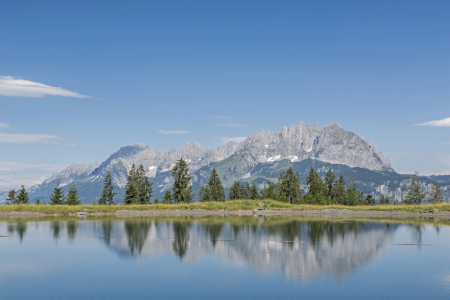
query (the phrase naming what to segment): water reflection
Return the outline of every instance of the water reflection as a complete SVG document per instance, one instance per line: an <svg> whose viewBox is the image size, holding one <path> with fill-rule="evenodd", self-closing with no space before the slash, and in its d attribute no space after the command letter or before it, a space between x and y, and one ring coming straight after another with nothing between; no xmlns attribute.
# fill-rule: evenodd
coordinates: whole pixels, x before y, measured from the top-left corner
<svg viewBox="0 0 450 300"><path fill-rule="evenodd" d="M8 229L7 227L8 234L11 236L15 234L13 233L17 233L17 235L19 238L20 242L22 242L26 232L27 228L27 224L28 223L19 221L17 222L8 224Z"/></svg>
<svg viewBox="0 0 450 300"><path fill-rule="evenodd" d="M67 232L69 240L72 241L76 238L75 237L77 229L77 222L73 221L68 221L67 224Z"/></svg>
<svg viewBox="0 0 450 300"><path fill-rule="evenodd" d="M260 272L282 271L285 276L306 281L326 273L338 279L343 278L346 274L374 261L392 240L395 230L402 225L365 222L313 221L274 219L238 218L219 220L215 219L203 221L186 219L163 222L159 220L150 221L138 220L125 221L125 230L121 229L121 221L105 221L102 226L106 245L115 252L126 257L150 258L161 253L171 254L189 262L193 262L200 259L208 253L236 264L246 263ZM113 231L116 238L110 240L109 235Z"/></svg>
<svg viewBox="0 0 450 300"><path fill-rule="evenodd" d="M60 235L61 226L61 222L59 221L54 221L50 223L50 227L52 231L53 235L53 238L56 242L59 239Z"/></svg>
<svg viewBox="0 0 450 300"><path fill-rule="evenodd" d="M143 246L146 241L149 231L151 227L151 223L148 221L143 221L134 219L125 221L125 230L127 237L129 249L132 256L137 250L137 253L141 254Z"/></svg>
<svg viewBox="0 0 450 300"><path fill-rule="evenodd" d="M108 219L98 221L62 220L53 220L43 224L56 242L65 236L62 229L66 226L67 240L74 244L76 236L81 241L90 241L93 237L100 240L100 245L124 258L131 259L150 259L159 254L167 254L188 262L194 262L207 255L213 255L217 258L239 265L246 264L261 273L277 271L282 272L286 277L306 281L328 274L338 280L343 279L347 274L375 261L387 246L392 244L394 233L402 226L408 230L414 243L422 244L427 226L420 223L405 224L390 222L385 223L353 220L342 221L338 220L276 217L267 218L238 217L234 218L182 218ZM27 231L27 222L17 221L8 223L6 228L10 236L15 235L22 241ZM432 224L438 234L440 229L439 224Z"/></svg>

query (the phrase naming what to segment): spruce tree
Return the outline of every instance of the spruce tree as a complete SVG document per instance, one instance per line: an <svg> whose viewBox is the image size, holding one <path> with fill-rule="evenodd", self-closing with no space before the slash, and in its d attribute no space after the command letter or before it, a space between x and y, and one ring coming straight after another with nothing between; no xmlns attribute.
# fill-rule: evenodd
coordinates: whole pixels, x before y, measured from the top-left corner
<svg viewBox="0 0 450 300"><path fill-rule="evenodd" d="M379 203L381 205L385 205L392 204L390 200L384 195L382 195Z"/></svg>
<svg viewBox="0 0 450 300"><path fill-rule="evenodd" d="M224 188L221 182L221 180L215 168L214 167L210 175L210 179L209 180L206 188L204 188L204 192L209 193L208 199L209 197L209 201L213 201L224 202L225 200L225 193Z"/></svg>
<svg viewBox="0 0 450 300"><path fill-rule="evenodd" d="M114 204L113 200L114 196L118 193L114 193L114 189L116 188L112 183L112 175L110 171L108 171L105 176L104 182L104 186L102 192L101 198L99 199L98 204L103 205L112 205Z"/></svg>
<svg viewBox="0 0 450 300"><path fill-rule="evenodd" d="M294 172L291 166L287 170L280 173L279 182L278 187L279 185L279 200L284 202L293 203L300 203L302 199L302 190L300 187L300 182L301 182L299 173L294 173Z"/></svg>
<svg viewBox="0 0 450 300"><path fill-rule="evenodd" d="M156 197L154 201L154 204L159 204L160 202L158 198Z"/></svg>
<svg viewBox="0 0 450 300"><path fill-rule="evenodd" d="M133 204L138 204L140 199L140 194L138 178L138 172L134 164L133 164L129 172L125 189L124 204L128 205Z"/></svg>
<svg viewBox="0 0 450 300"><path fill-rule="evenodd" d="M306 179L306 183L308 184L309 188L308 194L306 196L306 202L310 204L328 204L328 189L324 182L315 169L311 167L309 172L309 176Z"/></svg>
<svg viewBox="0 0 450 300"><path fill-rule="evenodd" d="M366 204L371 206L376 204L375 198L371 195L369 194L367 195L365 200Z"/></svg>
<svg viewBox="0 0 450 300"><path fill-rule="evenodd" d="M325 183L328 189L328 196L330 201L328 202L333 203L334 203L334 195L333 190L336 177L336 176L332 171L330 168L325 176Z"/></svg>
<svg viewBox="0 0 450 300"><path fill-rule="evenodd" d="M183 203L190 203L194 200L194 195L192 192L192 187L190 183L190 179L189 170L186 160L185 161L182 157L178 160L177 160L171 174L174 178L173 189L172 187L173 193L174 204Z"/></svg>
<svg viewBox="0 0 450 300"><path fill-rule="evenodd" d="M167 204L171 204L172 202L172 194L170 190L168 190L164 193L166 194L164 195L162 203Z"/></svg>
<svg viewBox="0 0 450 300"><path fill-rule="evenodd" d="M53 205L60 205L64 204L64 195L63 188L59 186L61 185L58 183L57 187L54 188L53 193L50 197L50 204Z"/></svg>
<svg viewBox="0 0 450 300"><path fill-rule="evenodd" d="M136 179L138 181L139 189L139 203L142 204L151 204L150 199L152 196L153 191L152 184L149 180L147 176L144 168L142 164L141 164L137 170L137 174Z"/></svg>
<svg viewBox="0 0 450 300"><path fill-rule="evenodd" d="M257 186L255 181L253 181L251 186L250 189L250 199L255 200L260 198L259 192L258 191Z"/></svg>
<svg viewBox="0 0 450 300"><path fill-rule="evenodd" d="M6 200L7 201L9 201L9 204L14 204L15 202L16 194L17 194L16 190L10 190L8 193Z"/></svg>
<svg viewBox="0 0 450 300"><path fill-rule="evenodd" d="M269 180L268 180L265 185L265 188L261 190L261 199L267 199L276 200L278 199L277 194L277 185L273 182Z"/></svg>
<svg viewBox="0 0 450 300"><path fill-rule="evenodd" d="M235 181L234 182L231 188L230 189L228 199L231 200L236 200L240 199L241 191L241 185L239 182Z"/></svg>
<svg viewBox="0 0 450 300"><path fill-rule="evenodd" d="M411 175L409 183L406 189L406 195L402 203L415 205L417 204L421 204L425 197L425 188L422 186L418 172L415 172L415 174Z"/></svg>
<svg viewBox="0 0 450 300"><path fill-rule="evenodd" d="M441 189L438 182L436 181L435 180L432 187L428 198L428 202L434 204L443 203L444 201L444 197L442 193Z"/></svg>
<svg viewBox="0 0 450 300"><path fill-rule="evenodd" d="M199 193L198 198L199 196L199 202L207 202L212 201L211 198L211 190L208 184L204 185L202 185L200 190Z"/></svg>
<svg viewBox="0 0 450 300"><path fill-rule="evenodd" d="M35 202L36 205L41 205L41 202L40 198L37 198Z"/></svg>
<svg viewBox="0 0 450 300"><path fill-rule="evenodd" d="M346 204L346 183L342 174L341 174L338 180L336 180L334 184L332 193L333 195L333 203L336 204Z"/></svg>
<svg viewBox="0 0 450 300"><path fill-rule="evenodd" d="M81 201L79 195L78 196L78 191L75 185L71 185L70 190L69 188L68 194L66 200L66 204L69 205L81 205Z"/></svg>
<svg viewBox="0 0 450 300"><path fill-rule="evenodd" d="M238 199L249 199L249 187L250 189L248 182L247 185L241 184L240 183L239 191L239 195Z"/></svg>
<svg viewBox="0 0 450 300"><path fill-rule="evenodd" d="M17 194L15 198L15 199L14 203L19 204L28 204L29 202L29 197L28 193L25 188L24 185L22 185Z"/></svg>
<svg viewBox="0 0 450 300"><path fill-rule="evenodd" d="M354 206L364 204L365 201L364 201L363 197L365 193L365 191L359 191L357 188L357 184L355 179L351 177L352 184L346 190L346 204L349 205Z"/></svg>

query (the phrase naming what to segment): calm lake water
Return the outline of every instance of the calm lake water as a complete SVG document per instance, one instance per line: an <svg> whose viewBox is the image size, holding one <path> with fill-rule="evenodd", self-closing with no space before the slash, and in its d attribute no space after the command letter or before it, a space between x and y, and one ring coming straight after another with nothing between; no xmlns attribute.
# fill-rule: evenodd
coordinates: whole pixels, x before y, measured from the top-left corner
<svg viewBox="0 0 450 300"><path fill-rule="evenodd" d="M0 220L0 299L194 299L302 299L450 299L450 227L433 222L397 223L393 222L333 220L300 218L178 218L88 219Z"/></svg>

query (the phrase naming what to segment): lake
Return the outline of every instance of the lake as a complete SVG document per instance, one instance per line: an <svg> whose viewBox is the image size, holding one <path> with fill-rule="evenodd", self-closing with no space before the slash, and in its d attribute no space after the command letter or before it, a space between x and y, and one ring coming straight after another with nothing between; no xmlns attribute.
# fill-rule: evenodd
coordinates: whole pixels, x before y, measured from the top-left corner
<svg viewBox="0 0 450 300"><path fill-rule="evenodd" d="M192 299L297 299L301 298L318 299L450 299L450 227L437 221L408 221L275 217L261 218L251 217L193 218L174 218L85 219L75 218L13 219L0 219L0 299Z"/></svg>

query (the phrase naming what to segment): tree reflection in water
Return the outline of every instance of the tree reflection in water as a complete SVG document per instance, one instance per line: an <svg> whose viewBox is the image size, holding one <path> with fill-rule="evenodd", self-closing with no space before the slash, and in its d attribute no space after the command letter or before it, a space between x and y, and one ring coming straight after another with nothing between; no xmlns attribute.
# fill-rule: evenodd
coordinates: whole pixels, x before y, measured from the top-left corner
<svg viewBox="0 0 450 300"><path fill-rule="evenodd" d="M133 219L125 221L125 229L127 236L128 244L131 254L132 254L137 250L139 254L142 252L142 249L147 238L149 231L151 227L151 221L144 221Z"/></svg>
<svg viewBox="0 0 450 300"><path fill-rule="evenodd" d="M176 255L182 260L185 256L187 252L189 245L189 232L192 223L188 221L178 220L172 222L173 231L174 235L174 240L172 244L172 248Z"/></svg>
<svg viewBox="0 0 450 300"><path fill-rule="evenodd" d="M77 225L76 221L68 221L67 224L67 230L68 238L71 242L72 241L75 239L77 229Z"/></svg>

